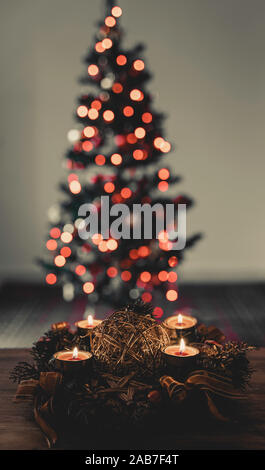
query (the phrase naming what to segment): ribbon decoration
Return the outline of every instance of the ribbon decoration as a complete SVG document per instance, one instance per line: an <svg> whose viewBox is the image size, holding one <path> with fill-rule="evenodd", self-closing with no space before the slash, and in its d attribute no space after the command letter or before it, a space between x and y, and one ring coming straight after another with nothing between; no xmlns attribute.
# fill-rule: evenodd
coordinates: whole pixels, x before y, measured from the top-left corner
<svg viewBox="0 0 265 470"><path fill-rule="evenodd" d="M159 379L160 384L167 392L170 399L174 402L179 405L186 399L190 391L195 390L202 391L205 395L209 411L217 420L224 421L228 421L228 418L222 415L214 402L212 396L218 396L229 399L242 399L246 397L233 386L231 379L203 370L196 370L190 374L184 383L176 380L173 377L165 375ZM17 402L34 400L34 416L37 423L45 436L49 448L54 447L58 439L58 436L54 428L53 417L55 415L53 407L53 398L57 388L61 385L63 377L61 373L57 372L41 372L39 380L24 380L19 384L14 401ZM132 387L134 383L133 378L130 374L124 378L120 378L118 383L109 382L110 388L99 390L96 393L120 393L124 399L124 393L129 391L123 387L129 383ZM39 393L40 389L45 392L47 399L43 403L43 394ZM140 384L145 388L145 384ZM135 382L138 388L138 382ZM151 388L147 385L147 389Z"/></svg>
<svg viewBox="0 0 265 470"><path fill-rule="evenodd" d="M34 400L34 417L45 437L49 448L53 447L56 444L58 437L56 432L51 424L51 418L53 414L53 396L57 388L62 382L62 374L58 372L41 372L39 381L31 379L22 381L18 386L14 402L18 403L22 401L30 401ZM48 398L44 404L40 400L40 394L38 394L39 387L47 394Z"/></svg>
<svg viewBox="0 0 265 470"><path fill-rule="evenodd" d="M232 385L232 380L205 370L196 370L190 374L184 383L177 381L173 377L164 375L159 380L161 386L167 390L168 395L171 400L180 405L187 397L190 391L195 390L202 391L205 395L210 413L214 416L215 419L223 421L228 421L228 418L222 415L218 409L211 395L222 397L228 399L245 399L246 397L237 389Z"/></svg>

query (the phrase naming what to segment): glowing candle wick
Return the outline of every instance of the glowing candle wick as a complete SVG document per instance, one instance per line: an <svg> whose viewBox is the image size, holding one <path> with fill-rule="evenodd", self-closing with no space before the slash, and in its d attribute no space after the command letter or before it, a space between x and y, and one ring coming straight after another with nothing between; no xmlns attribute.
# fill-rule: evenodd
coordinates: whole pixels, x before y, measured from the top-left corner
<svg viewBox="0 0 265 470"><path fill-rule="evenodd" d="M73 351L72 358L73 359L77 359L78 357L78 349L76 346Z"/></svg>
<svg viewBox="0 0 265 470"><path fill-rule="evenodd" d="M185 343L185 342L183 338L180 339L179 352L181 356L185 351L185 346L186 348Z"/></svg>
<svg viewBox="0 0 265 470"><path fill-rule="evenodd" d="M92 315L88 315L87 321L89 326L93 326L93 316Z"/></svg>
<svg viewBox="0 0 265 470"><path fill-rule="evenodd" d="M183 320L182 314L178 314L178 324L182 324Z"/></svg>

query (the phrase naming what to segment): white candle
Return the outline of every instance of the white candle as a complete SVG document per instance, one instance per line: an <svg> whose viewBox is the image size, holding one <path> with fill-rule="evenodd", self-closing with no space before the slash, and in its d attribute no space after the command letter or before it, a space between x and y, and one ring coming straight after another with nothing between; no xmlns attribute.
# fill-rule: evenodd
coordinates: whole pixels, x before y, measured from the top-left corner
<svg viewBox="0 0 265 470"><path fill-rule="evenodd" d="M102 323L102 320L96 319L91 315L88 315L87 319L76 322L76 326L81 330L89 330L93 329L97 326Z"/></svg>
<svg viewBox="0 0 265 470"><path fill-rule="evenodd" d="M188 330L186 329L194 328L197 324L197 319L194 317L186 315L184 315L180 313L180 314L169 317L165 319L164 324L167 328L171 329L180 330Z"/></svg>
<svg viewBox="0 0 265 470"><path fill-rule="evenodd" d="M76 346L72 351L67 351L65 350L56 352L53 356L55 362L56 368L63 372L69 372L73 373L78 371L82 368L87 366L90 363L91 366L92 353L88 351L78 350Z"/></svg>

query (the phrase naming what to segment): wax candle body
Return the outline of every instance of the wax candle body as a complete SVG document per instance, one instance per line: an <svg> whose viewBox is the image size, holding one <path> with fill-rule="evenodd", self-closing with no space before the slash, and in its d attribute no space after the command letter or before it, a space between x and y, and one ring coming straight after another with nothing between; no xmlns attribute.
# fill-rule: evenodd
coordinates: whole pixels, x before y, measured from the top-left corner
<svg viewBox="0 0 265 470"><path fill-rule="evenodd" d="M175 344L166 347L163 351L163 357L164 355L166 365L170 368L175 369L186 371L193 368L196 364L197 359L200 353L199 349L191 346L185 345L184 351L179 344Z"/></svg>
<svg viewBox="0 0 265 470"><path fill-rule="evenodd" d="M197 348L189 346L185 346L185 351L181 351L181 350L179 345L172 345L165 348L164 353L169 355L181 357L185 357L189 356L189 357L198 355L199 354L199 350Z"/></svg>
<svg viewBox="0 0 265 470"><path fill-rule="evenodd" d="M71 351L63 351L58 353L57 352L56 359L63 361L80 361L89 359L91 357L91 353L89 352L82 351L78 351L78 353L77 357L73 357L73 352Z"/></svg>
<svg viewBox="0 0 265 470"><path fill-rule="evenodd" d="M76 324L77 327L81 329L86 329L90 330L94 328L100 324L101 322L102 324L102 320L94 319L92 324L89 324L87 319L79 321Z"/></svg>
<svg viewBox="0 0 265 470"><path fill-rule="evenodd" d="M182 319L180 323L178 320L178 315L174 315L166 319L164 323L168 328L173 329L183 330L195 327L197 323L197 319L195 317L185 316L187 315L182 315Z"/></svg>
<svg viewBox="0 0 265 470"><path fill-rule="evenodd" d="M165 328L166 328L171 339L174 342L180 338L184 336L187 342L192 342L196 341L196 333L197 319L194 317L183 315L178 314L170 317L164 320L163 324Z"/></svg>
<svg viewBox="0 0 265 470"><path fill-rule="evenodd" d="M78 334L82 337L88 338L87 339L87 345L90 351L91 349L92 351L92 345L94 334L94 329L103 322L101 321L103 320L94 319L90 314L87 319L81 320L77 322L76 321L77 330Z"/></svg>
<svg viewBox="0 0 265 470"><path fill-rule="evenodd" d="M69 373L73 374L84 368L88 371L88 367L92 368L92 354L88 351L83 351L81 350L74 354L73 351L59 351L54 354L53 357L56 369L60 370L63 373Z"/></svg>

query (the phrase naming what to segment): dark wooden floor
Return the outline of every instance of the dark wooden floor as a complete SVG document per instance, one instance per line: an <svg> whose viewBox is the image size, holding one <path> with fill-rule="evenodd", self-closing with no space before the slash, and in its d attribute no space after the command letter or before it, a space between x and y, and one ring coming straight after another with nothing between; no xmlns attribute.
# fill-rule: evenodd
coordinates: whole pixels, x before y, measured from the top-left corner
<svg viewBox="0 0 265 470"><path fill-rule="evenodd" d="M215 421L195 423L183 429L177 415L171 417L175 422L174 433L164 428L160 428L158 423L153 435L146 433L141 439L136 435L134 444L126 435L116 437L108 436L106 440L100 438L100 442L91 448L96 449L132 449L151 450L162 449L169 450L198 449L233 449L237 450L246 449L265 449L265 407L264 403L265 393L265 348L252 352L248 355L255 370L248 394L248 400L243 402L241 413L237 422L220 423ZM29 403L16 404L12 402L17 386L9 381L10 371L17 362L28 359L28 351L21 349L5 349L0 351L0 387L1 391L0 396L0 450L29 449L46 449L47 445L41 432L35 423L33 417L33 406ZM74 448L70 446L61 446L60 449ZM85 449L90 448L86 445Z"/></svg>
<svg viewBox="0 0 265 470"><path fill-rule="evenodd" d="M204 284L198 285L186 284L179 287L179 299L175 305L170 304L171 309L175 308L193 314L208 325L213 324L221 328L229 339L240 340L245 340L254 345L265 346L265 284ZM56 288L52 288L36 285L7 283L2 286L0 293L0 347L4 348L11 347L28 347L49 328L51 323L64 320L69 321L72 325L83 316L86 307L85 298L77 299L69 303L63 301L60 291ZM106 306L102 305L97 308L96 315L100 318L104 318L110 309ZM171 314L167 306L165 306L166 315ZM160 302L156 304L163 306Z"/></svg>

